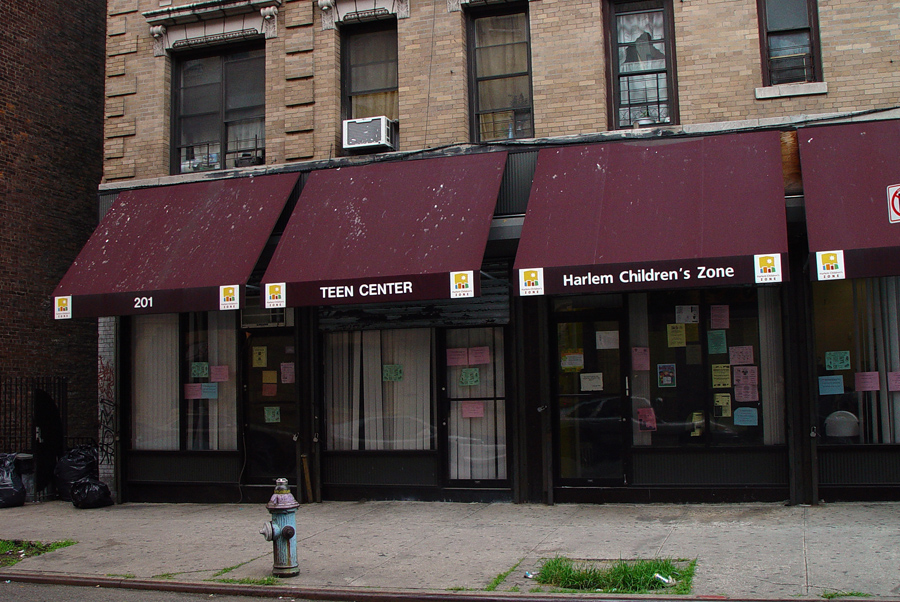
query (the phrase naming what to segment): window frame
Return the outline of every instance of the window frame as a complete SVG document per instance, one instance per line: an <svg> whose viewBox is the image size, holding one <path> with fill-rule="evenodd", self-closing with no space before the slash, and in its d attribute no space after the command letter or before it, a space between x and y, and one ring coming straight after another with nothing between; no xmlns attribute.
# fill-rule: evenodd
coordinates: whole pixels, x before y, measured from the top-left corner
<svg viewBox="0 0 900 602"><path fill-rule="evenodd" d="M393 91L397 93L398 105L399 103L399 36L396 18L379 20L341 27L341 120L371 117L367 115L354 115L352 109L352 98L357 95ZM386 31L392 31L397 45L397 58L395 66L397 70L397 85L392 88L383 88L371 89L356 93L352 93L350 76L351 70L349 47L352 39L356 36L377 33ZM399 105L397 111L399 119Z"/></svg>
<svg viewBox="0 0 900 602"><path fill-rule="evenodd" d="M261 40L251 43L225 47L219 46L198 51L183 52L172 55L171 98L171 115L170 174L177 175L202 171L213 171L265 164L266 79L265 66L265 45ZM218 133L218 142L220 159L216 167L210 167L206 169L182 170L181 150L182 124L181 104L182 96L181 76L183 67L190 61L218 57L222 76L219 82ZM225 65L228 57L244 53L258 51L262 53L262 57L253 57L252 60L262 59L262 72L263 78L262 93L263 103L252 108L261 109L260 114L252 118L262 118L263 140L247 151L248 156L245 163L228 165L228 156L241 150L232 151L228 149L228 122L227 118Z"/></svg>
<svg viewBox="0 0 900 602"><path fill-rule="evenodd" d="M629 5L649 4L655 0L605 0L608 99L608 120L612 130L635 128L633 124L621 125L619 121L619 111L621 107L621 95L619 83L620 75L618 61L618 51L617 6ZM674 12L672 0L657 0L661 7L654 9L650 7L642 10L662 10L665 36L666 62L666 80L668 115L669 120L665 122L656 122L647 125L659 125L666 126L680 124L680 117L678 103L677 67L675 41Z"/></svg>
<svg viewBox="0 0 900 602"><path fill-rule="evenodd" d="M802 81L782 82L773 85L772 71L769 62L769 37L770 33L767 20L767 0L757 0L760 48L762 83L765 88L776 85L784 85L814 83L823 82L821 51L820 45L817 0L804 0L807 6L808 26L810 41L810 46L812 77ZM799 28L791 30L783 30L784 32L801 31L808 28Z"/></svg>
<svg viewBox="0 0 900 602"><path fill-rule="evenodd" d="M468 65L470 127L470 138L474 143L502 141L509 139L525 139L535 137L532 44L528 2L486 8L466 9L466 22ZM478 78L477 73L475 29L477 21L482 18L503 16L523 13L525 20L525 27L527 51L527 66L525 72L508 73L501 76L493 76L489 78ZM529 115L530 135L516 136L509 138L496 138L482 141L479 117L481 114L500 113L510 110L517 111L516 106L509 109L480 112L478 100L480 82L512 77L520 77L524 75L528 77L528 90L529 94L527 110Z"/></svg>

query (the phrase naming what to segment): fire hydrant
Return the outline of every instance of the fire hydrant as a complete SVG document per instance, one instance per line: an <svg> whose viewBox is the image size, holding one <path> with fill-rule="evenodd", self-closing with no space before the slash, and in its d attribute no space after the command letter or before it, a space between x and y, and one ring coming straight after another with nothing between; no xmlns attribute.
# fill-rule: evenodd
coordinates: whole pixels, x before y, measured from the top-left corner
<svg viewBox="0 0 900 602"><path fill-rule="evenodd" d="M266 541L272 541L274 557L273 575L277 577L292 577L299 574L296 540L296 519L295 514L299 504L290 492L285 478L277 478L274 492L266 506L272 516L272 521L265 523L263 527L259 532L265 537Z"/></svg>

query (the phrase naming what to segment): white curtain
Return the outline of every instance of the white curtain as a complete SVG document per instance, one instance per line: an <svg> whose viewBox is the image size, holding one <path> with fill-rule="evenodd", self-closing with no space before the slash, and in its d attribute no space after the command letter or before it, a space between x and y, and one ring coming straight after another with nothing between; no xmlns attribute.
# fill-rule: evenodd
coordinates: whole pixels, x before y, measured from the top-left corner
<svg viewBox="0 0 900 602"><path fill-rule="evenodd" d="M236 320L238 312L234 311L209 312L208 328L209 344L209 366L228 366L229 379L218 383L218 398L210 401L210 450L237 450L237 383L238 355L236 329Z"/></svg>
<svg viewBox="0 0 900 602"><path fill-rule="evenodd" d="M327 446L329 450L388 449L428 450L433 448L432 403L432 331L428 329L372 331L327 334L325 342L325 391Z"/></svg>
<svg viewBox="0 0 900 602"><path fill-rule="evenodd" d="M179 358L179 316L175 314L136 316L132 319L132 386L133 448L137 450L177 450L179 446L179 412L180 390L178 362Z"/></svg>

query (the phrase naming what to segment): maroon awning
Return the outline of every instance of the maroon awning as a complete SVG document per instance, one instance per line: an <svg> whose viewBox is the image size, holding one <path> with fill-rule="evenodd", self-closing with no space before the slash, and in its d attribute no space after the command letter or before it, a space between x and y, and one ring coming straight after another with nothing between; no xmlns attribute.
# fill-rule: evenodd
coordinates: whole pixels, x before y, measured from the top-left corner
<svg viewBox="0 0 900 602"><path fill-rule="evenodd" d="M753 132L692 138L624 141L541 150L515 263L521 295L590 293L779 282L787 278L787 238L779 132Z"/></svg>
<svg viewBox="0 0 900 602"><path fill-rule="evenodd" d="M480 295L479 275L506 158L506 152L500 152L419 160L381 163L312 172L263 279L263 306L270 307L340 304L467 297Z"/></svg>
<svg viewBox="0 0 900 602"><path fill-rule="evenodd" d="M299 177L295 173L208 181L125 191L120 194L54 292L56 318L238 309L243 302L244 288Z"/></svg>
<svg viewBox="0 0 900 602"><path fill-rule="evenodd" d="M810 258L816 269L810 269L811 278L822 280L900 275L900 153L900 120L888 120L802 128L798 133Z"/></svg>

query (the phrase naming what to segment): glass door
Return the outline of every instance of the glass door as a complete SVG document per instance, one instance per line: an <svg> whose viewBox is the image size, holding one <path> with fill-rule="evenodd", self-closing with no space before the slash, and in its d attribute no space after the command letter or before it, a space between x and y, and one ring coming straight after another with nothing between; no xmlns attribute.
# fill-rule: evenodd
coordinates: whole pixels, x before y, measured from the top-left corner
<svg viewBox="0 0 900 602"><path fill-rule="evenodd" d="M625 483L625 459L629 441L625 413L627 395L620 344L626 342L620 318L603 316L607 319L586 319L582 321L563 321L556 323L556 371L557 447L557 468L560 481L572 484L605 486L621 485Z"/></svg>
<svg viewBox="0 0 900 602"><path fill-rule="evenodd" d="M292 483L296 477L297 456L295 436L299 433L299 410L295 379L297 358L294 337L291 329L272 329L245 331L246 342L244 364L244 445L247 463L246 481L253 484L267 484L280 477L288 478Z"/></svg>
<svg viewBox="0 0 900 602"><path fill-rule="evenodd" d="M507 480L507 425L503 328L496 327L450 329L446 330L446 397L445 402L447 442L447 476L450 481L465 481L470 487L488 481L495 487L498 480Z"/></svg>

